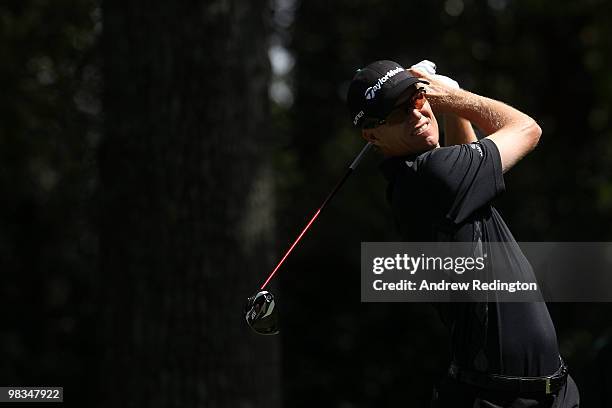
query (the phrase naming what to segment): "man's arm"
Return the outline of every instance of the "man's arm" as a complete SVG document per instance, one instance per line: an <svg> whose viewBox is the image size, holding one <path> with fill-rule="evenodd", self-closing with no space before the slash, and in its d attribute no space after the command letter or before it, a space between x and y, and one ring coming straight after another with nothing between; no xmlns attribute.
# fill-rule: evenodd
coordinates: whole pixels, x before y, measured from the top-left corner
<svg viewBox="0 0 612 408"><path fill-rule="evenodd" d="M445 145L446 146L450 146L454 145L471 143L477 141L477 138L471 123L467 120L452 113L448 113L444 115Z"/></svg>
<svg viewBox="0 0 612 408"><path fill-rule="evenodd" d="M529 116L501 102L462 90L453 89L427 75L417 71L411 71L414 75L422 77L431 82L428 87L427 98L436 109L442 113L451 113L466 119L474 124L495 143L500 153L503 172L507 171L511 168L537 145L542 131L536 122Z"/></svg>
<svg viewBox="0 0 612 408"><path fill-rule="evenodd" d="M542 132L537 123L529 116L501 102L464 91L460 89L440 98L439 102L442 110L448 110L471 121L486 134L488 138L494 141L500 153L502 164L502 169L504 173L510 169L537 145Z"/></svg>

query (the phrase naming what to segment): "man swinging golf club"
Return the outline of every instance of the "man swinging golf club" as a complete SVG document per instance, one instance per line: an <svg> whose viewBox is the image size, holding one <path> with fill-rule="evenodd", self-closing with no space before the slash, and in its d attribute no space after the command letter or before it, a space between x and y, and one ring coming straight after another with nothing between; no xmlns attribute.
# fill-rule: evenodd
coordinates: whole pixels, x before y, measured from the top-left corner
<svg viewBox="0 0 612 408"><path fill-rule="evenodd" d="M388 182L387 197L404 241L419 242L441 241L454 242L480 242L486 248L489 242L514 242L514 238L492 202L505 188L503 175L536 146L542 131L532 118L506 104L462 90L451 79L425 72L434 65L428 62L408 71L393 61L377 61L357 71L350 85L347 100L353 125L361 129L362 136L385 156L381 168ZM503 303L472 302L439 305L440 315L451 331L451 363L448 375L434 388L432 407L579 407L578 390L559 354L555 329L545 302ZM441 147L439 141L439 124L436 116L445 115L445 146ZM487 136L478 141L471 124ZM509 253L513 259L525 259L522 255ZM511 250L521 252L517 245L510 245Z"/></svg>

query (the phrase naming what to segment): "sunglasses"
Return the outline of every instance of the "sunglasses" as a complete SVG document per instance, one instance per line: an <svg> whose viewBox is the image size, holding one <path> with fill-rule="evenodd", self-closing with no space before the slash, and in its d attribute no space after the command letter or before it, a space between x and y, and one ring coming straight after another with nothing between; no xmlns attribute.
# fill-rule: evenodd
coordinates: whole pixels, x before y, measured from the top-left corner
<svg viewBox="0 0 612 408"><path fill-rule="evenodd" d="M420 111L423 107L426 101L425 93L425 89L419 89L411 98L396 106L394 108L389 114L386 119L367 118L363 121L362 128L365 129L372 129L385 124L395 125L403 122L410 113L415 109Z"/></svg>

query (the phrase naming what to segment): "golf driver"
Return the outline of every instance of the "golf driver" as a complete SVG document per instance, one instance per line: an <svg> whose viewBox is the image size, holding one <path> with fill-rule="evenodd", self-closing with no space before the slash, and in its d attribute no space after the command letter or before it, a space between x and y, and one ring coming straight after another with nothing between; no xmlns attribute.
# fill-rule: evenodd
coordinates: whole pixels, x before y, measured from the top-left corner
<svg viewBox="0 0 612 408"><path fill-rule="evenodd" d="M289 255L325 207L355 169L372 145L369 141L356 157L348 168L346 172L320 206L306 225L270 274L257 293L247 299L245 310L245 318L248 324L256 333L264 335L273 335L279 333L277 307L273 294L268 291L264 290L267 285L274 276Z"/></svg>

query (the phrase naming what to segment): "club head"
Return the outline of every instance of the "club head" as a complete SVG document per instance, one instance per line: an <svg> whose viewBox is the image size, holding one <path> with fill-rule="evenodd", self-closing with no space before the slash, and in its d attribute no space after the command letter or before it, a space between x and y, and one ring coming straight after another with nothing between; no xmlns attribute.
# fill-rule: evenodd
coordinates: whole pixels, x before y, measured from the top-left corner
<svg viewBox="0 0 612 408"><path fill-rule="evenodd" d="M248 324L256 333L264 335L274 335L279 333L277 309L274 298L271 292L265 291L260 291L247 299L247 303L245 307L245 318Z"/></svg>

